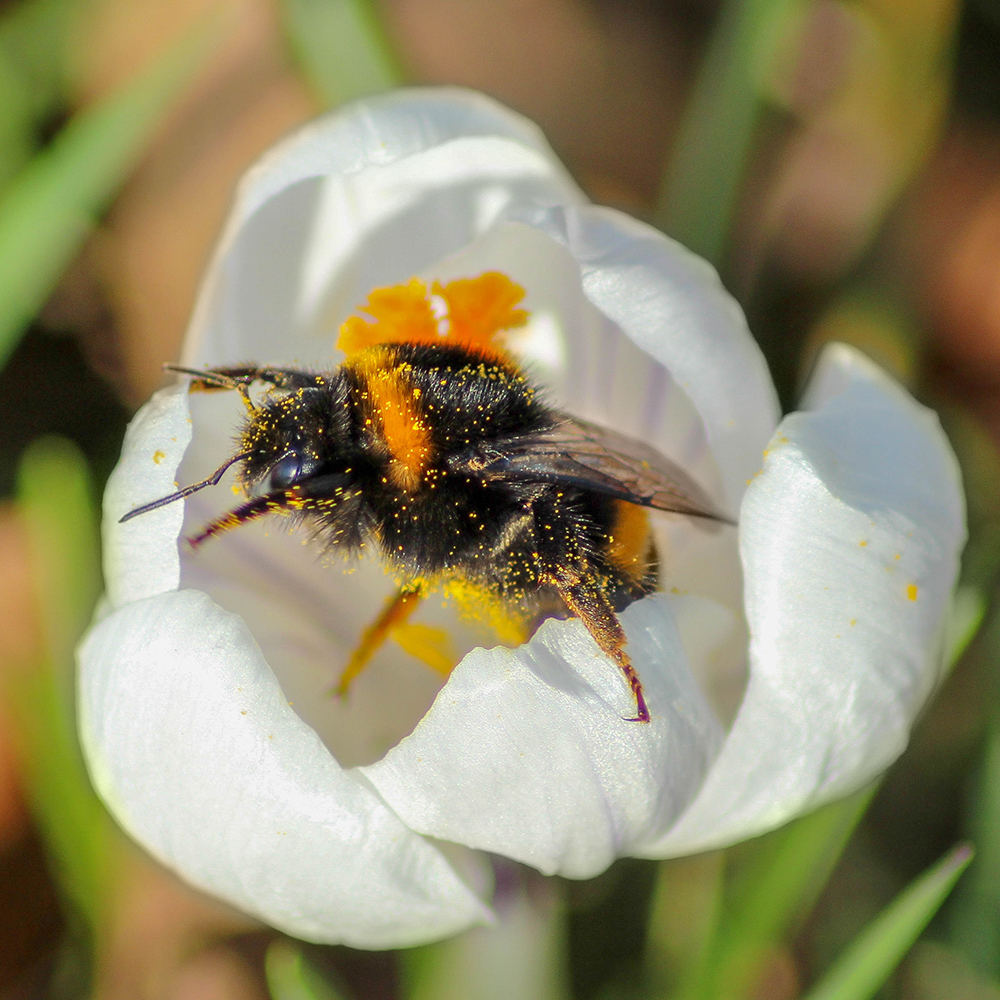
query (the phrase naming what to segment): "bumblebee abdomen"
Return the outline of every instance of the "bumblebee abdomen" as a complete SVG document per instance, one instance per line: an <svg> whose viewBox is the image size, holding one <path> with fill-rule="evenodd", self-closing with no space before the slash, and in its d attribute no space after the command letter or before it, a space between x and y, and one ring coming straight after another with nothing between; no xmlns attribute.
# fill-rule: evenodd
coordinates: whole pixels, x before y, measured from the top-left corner
<svg viewBox="0 0 1000 1000"><path fill-rule="evenodd" d="M379 524L378 535L384 554L403 576L429 576L454 574L460 570L464 577L488 579L494 577L497 560L506 547L506 538L510 525L525 514L525 508L509 490L493 488L463 477L434 475L432 471L425 478L424 486L413 494L400 490L383 492L374 502Z"/></svg>

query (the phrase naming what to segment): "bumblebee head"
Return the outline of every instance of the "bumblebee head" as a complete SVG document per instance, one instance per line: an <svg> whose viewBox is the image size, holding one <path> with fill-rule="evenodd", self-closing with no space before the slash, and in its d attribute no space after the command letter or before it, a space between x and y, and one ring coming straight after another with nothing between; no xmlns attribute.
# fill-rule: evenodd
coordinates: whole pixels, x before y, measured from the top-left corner
<svg viewBox="0 0 1000 1000"><path fill-rule="evenodd" d="M192 389L239 388L249 411L239 436L237 453L205 479L125 513L120 523L183 498L208 486L218 484L229 467L239 464L238 479L249 500L206 525L190 542L195 547L214 535L270 513L333 513L345 499L355 495L358 476L350 455L351 428L345 392L337 375L317 376L299 372L251 369L197 371L182 370L195 377ZM258 379L271 384L258 403L251 400L247 386Z"/></svg>
<svg viewBox="0 0 1000 1000"><path fill-rule="evenodd" d="M349 486L352 478L350 419L346 403L341 398L341 382L336 373L320 384L287 389L272 388L257 405L251 404L246 420L239 436L238 453L243 456L239 475L240 483L248 494L278 493L322 479L331 487L336 485Z"/></svg>

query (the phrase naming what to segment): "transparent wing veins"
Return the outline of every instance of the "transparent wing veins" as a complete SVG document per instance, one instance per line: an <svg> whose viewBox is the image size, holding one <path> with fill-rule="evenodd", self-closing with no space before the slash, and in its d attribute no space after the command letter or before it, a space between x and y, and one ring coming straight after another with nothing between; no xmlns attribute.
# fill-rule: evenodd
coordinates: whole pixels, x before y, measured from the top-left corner
<svg viewBox="0 0 1000 1000"><path fill-rule="evenodd" d="M732 524L731 520L720 512L696 482L680 467L647 444L606 428L563 414L557 414L558 422L550 430L486 442L453 456L448 463L449 470L473 475L486 481L529 481L562 484L596 492L642 506Z"/></svg>

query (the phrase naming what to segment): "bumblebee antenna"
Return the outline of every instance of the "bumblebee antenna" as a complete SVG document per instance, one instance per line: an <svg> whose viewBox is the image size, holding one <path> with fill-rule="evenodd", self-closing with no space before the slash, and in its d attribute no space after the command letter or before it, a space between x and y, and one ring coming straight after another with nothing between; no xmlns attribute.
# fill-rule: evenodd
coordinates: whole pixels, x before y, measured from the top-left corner
<svg viewBox="0 0 1000 1000"><path fill-rule="evenodd" d="M229 459L207 478L197 483L190 485L171 494L133 509L122 516L117 523L124 523L137 516L154 510L190 495L208 486L213 486L218 484L224 474L233 464L250 456L251 452L243 452Z"/></svg>
<svg viewBox="0 0 1000 1000"><path fill-rule="evenodd" d="M209 370L196 369L167 363L163 365L164 370L186 375L208 384L226 389L238 389L241 384L240 380L232 376Z"/></svg>
<svg viewBox="0 0 1000 1000"><path fill-rule="evenodd" d="M196 379L202 389L210 387L231 390L238 390L247 408L252 412L255 408L249 394L249 382L253 380L243 376L232 375L212 370L195 369L167 363L163 366L165 370L186 375Z"/></svg>

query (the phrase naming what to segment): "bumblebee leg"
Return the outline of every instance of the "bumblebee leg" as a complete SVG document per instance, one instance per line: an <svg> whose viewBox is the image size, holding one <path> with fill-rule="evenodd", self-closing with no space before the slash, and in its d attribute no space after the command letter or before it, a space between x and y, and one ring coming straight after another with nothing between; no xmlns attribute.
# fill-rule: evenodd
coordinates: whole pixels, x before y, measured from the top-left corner
<svg viewBox="0 0 1000 1000"><path fill-rule="evenodd" d="M404 624L416 608L424 596L421 589L401 587L386 603L378 618L364 631L360 643L353 653L339 681L335 692L338 697L344 696L354 680L364 669L395 627Z"/></svg>
<svg viewBox="0 0 1000 1000"><path fill-rule="evenodd" d="M255 497L204 526L198 533L187 538L187 542L193 549L197 549L206 541L227 531L270 514L289 513L297 509L295 505L301 495L301 490L296 486L285 491ZM175 499L176 495L157 501L155 505ZM190 491L181 491L180 495L184 495ZM197 484L198 488L208 483Z"/></svg>
<svg viewBox="0 0 1000 1000"><path fill-rule="evenodd" d="M634 696L636 704L636 716L625 721L649 723L650 719L641 682L624 648L627 639L611 603L598 587L582 578L577 576L555 580L555 586L570 612L581 620L602 651L616 662L623 674Z"/></svg>

